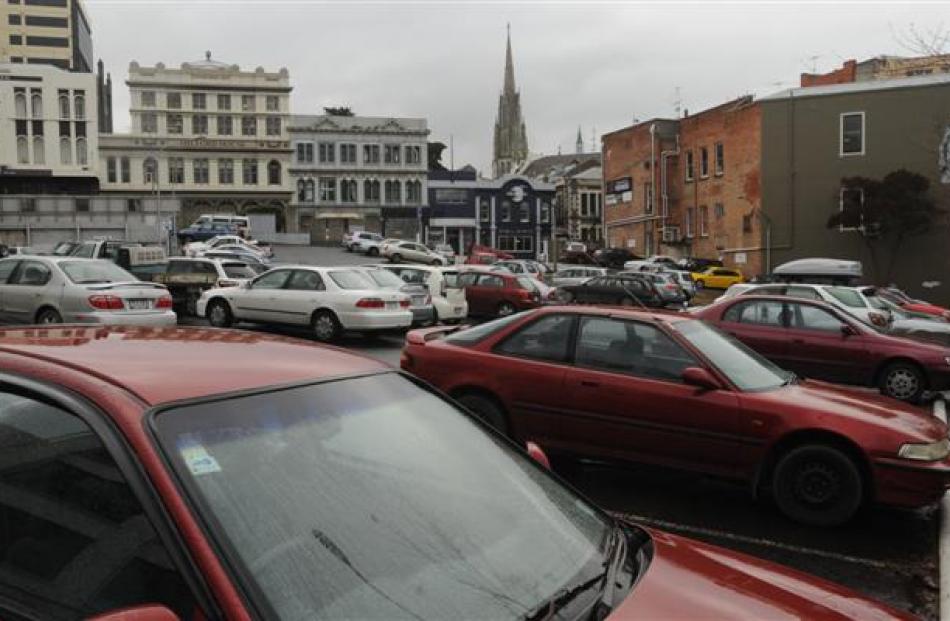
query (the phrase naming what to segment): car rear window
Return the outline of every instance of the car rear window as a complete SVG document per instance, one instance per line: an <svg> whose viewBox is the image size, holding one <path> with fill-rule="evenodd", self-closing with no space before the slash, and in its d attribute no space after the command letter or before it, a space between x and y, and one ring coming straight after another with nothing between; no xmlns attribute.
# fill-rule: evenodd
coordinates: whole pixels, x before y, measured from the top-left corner
<svg viewBox="0 0 950 621"><path fill-rule="evenodd" d="M110 261L102 261L68 261L59 263L59 267L74 284L87 284L137 281L136 277Z"/></svg>
<svg viewBox="0 0 950 621"><path fill-rule="evenodd" d="M406 282L398 276L387 270L383 269L372 269L365 272L378 286L385 287L402 287Z"/></svg>
<svg viewBox="0 0 950 621"><path fill-rule="evenodd" d="M865 308L866 306L862 297L856 290L844 287L828 287L824 290L841 303L852 308Z"/></svg>
<svg viewBox="0 0 950 621"><path fill-rule="evenodd" d="M330 277L336 285L343 289L349 290L372 289L377 288L377 285L367 276L352 270L339 270L329 272Z"/></svg>
<svg viewBox="0 0 950 621"><path fill-rule="evenodd" d="M515 321L521 319L523 314L517 313L453 333L445 337L443 340L452 344L464 346L469 345L473 345L505 328Z"/></svg>

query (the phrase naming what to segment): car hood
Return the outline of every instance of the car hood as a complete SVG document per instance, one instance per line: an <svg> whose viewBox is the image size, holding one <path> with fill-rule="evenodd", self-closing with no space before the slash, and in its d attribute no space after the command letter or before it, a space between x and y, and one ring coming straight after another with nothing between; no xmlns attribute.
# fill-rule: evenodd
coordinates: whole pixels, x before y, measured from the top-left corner
<svg viewBox="0 0 950 621"><path fill-rule="evenodd" d="M628 596L608 618L612 621L631 619L698 619L763 620L799 619L822 620L853 619L913 619L910 615L868 599L849 589L767 561L674 535L650 530L654 547L653 558L644 575Z"/></svg>

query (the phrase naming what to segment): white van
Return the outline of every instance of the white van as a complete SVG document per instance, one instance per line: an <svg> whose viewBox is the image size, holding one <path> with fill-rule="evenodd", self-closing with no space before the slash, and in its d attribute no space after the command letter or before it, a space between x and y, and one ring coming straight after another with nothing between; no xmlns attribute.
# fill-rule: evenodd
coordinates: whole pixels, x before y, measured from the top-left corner
<svg viewBox="0 0 950 621"><path fill-rule="evenodd" d="M245 238L250 238L250 224L249 217L232 214L202 214L191 226L197 226L213 224L217 224L234 225L238 234Z"/></svg>

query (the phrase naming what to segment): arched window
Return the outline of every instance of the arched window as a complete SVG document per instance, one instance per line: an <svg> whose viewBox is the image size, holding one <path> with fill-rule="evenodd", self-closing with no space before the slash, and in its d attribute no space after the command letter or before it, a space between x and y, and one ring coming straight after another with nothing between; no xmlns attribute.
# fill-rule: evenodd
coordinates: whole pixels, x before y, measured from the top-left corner
<svg viewBox="0 0 950 621"><path fill-rule="evenodd" d="M27 114L26 95L21 92L15 94L15 111L17 118L26 118Z"/></svg>
<svg viewBox="0 0 950 621"><path fill-rule="evenodd" d="M42 98L40 93L33 93L31 97L31 105L32 117L35 119L40 119L43 117L43 113Z"/></svg>
<svg viewBox="0 0 950 621"><path fill-rule="evenodd" d="M407 202L415 204L419 203L421 200L421 182L414 180L406 182L406 194Z"/></svg>
<svg viewBox="0 0 950 621"><path fill-rule="evenodd" d="M33 139L33 160L35 164L45 164L45 151L44 136L35 136Z"/></svg>
<svg viewBox="0 0 950 621"><path fill-rule="evenodd" d="M297 183L297 196L298 202L306 202L306 196L305 189L306 185L304 180L300 179Z"/></svg>
<svg viewBox="0 0 950 621"><path fill-rule="evenodd" d="M268 185L281 185L281 165L275 160L271 160L267 166L268 174Z"/></svg>
<svg viewBox="0 0 950 621"><path fill-rule="evenodd" d="M85 119L85 104L83 95L76 95L74 99L74 106L75 118L81 120Z"/></svg>
<svg viewBox="0 0 950 621"><path fill-rule="evenodd" d="M313 202L315 197L315 185L313 179L307 179L305 183L305 198L306 202Z"/></svg>
<svg viewBox="0 0 950 621"><path fill-rule="evenodd" d="M88 155L87 150L86 139L82 137L78 137L76 141L76 155L77 165L84 166L88 164Z"/></svg>
<svg viewBox="0 0 950 621"><path fill-rule="evenodd" d="M17 162L21 164L29 164L28 138L24 136L19 136L17 139Z"/></svg>
<svg viewBox="0 0 950 621"><path fill-rule="evenodd" d="M72 165L72 151L70 139L67 137L60 137L60 162L64 165Z"/></svg>
<svg viewBox="0 0 950 621"><path fill-rule="evenodd" d="M350 203L357 202L358 198L357 194L358 190L358 184L356 180L351 180L343 179L340 184L341 190L341 201Z"/></svg>
<svg viewBox="0 0 950 621"><path fill-rule="evenodd" d="M390 180L385 182L385 201L388 203L401 203L401 183L396 180Z"/></svg>
<svg viewBox="0 0 950 621"><path fill-rule="evenodd" d="M380 200L380 182L377 180L364 180L364 202L369 202L378 203Z"/></svg>
<svg viewBox="0 0 950 621"><path fill-rule="evenodd" d="M157 163L154 157L147 157L143 163L143 179L145 184L152 184L157 178Z"/></svg>
<svg viewBox="0 0 950 621"><path fill-rule="evenodd" d="M64 93L59 95L59 114L61 119L70 119L70 108L69 99L67 94Z"/></svg>

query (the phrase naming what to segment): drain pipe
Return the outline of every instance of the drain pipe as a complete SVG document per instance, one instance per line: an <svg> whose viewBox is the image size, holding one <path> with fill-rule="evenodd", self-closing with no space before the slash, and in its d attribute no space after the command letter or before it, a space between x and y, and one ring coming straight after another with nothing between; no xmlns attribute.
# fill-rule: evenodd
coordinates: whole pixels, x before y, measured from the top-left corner
<svg viewBox="0 0 950 621"><path fill-rule="evenodd" d="M652 214L656 215L655 202L655 198L656 174L655 170L656 160L655 140L656 128L656 123L651 123L649 130L651 138L651 159L650 163L651 177L651 195L650 208Z"/></svg>
<svg viewBox="0 0 950 621"><path fill-rule="evenodd" d="M673 150L661 151L660 160L661 158L661 179L663 215L663 226L666 227L666 219L669 215L669 211L668 207L669 201L667 171L666 160L670 157L678 156L680 152L679 135L677 132L676 139L676 145Z"/></svg>

